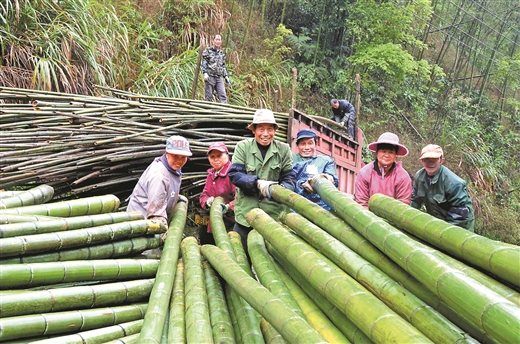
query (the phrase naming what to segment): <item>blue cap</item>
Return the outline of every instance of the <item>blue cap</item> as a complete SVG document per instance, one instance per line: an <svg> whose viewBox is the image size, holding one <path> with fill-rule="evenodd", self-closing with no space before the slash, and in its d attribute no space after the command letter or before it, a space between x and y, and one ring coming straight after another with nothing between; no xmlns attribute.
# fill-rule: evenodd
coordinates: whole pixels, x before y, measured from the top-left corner
<svg viewBox="0 0 520 344"><path fill-rule="evenodd" d="M300 129L302 130L298 131L296 141L298 144L299 140L306 138L312 138L317 139L318 136L313 130L309 129Z"/></svg>

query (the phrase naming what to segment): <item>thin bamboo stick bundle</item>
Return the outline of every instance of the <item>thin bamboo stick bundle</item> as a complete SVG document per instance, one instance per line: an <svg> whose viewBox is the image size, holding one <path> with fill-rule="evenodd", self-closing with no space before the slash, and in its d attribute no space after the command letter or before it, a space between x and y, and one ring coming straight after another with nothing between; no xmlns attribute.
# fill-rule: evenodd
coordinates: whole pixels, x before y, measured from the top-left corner
<svg viewBox="0 0 520 344"><path fill-rule="evenodd" d="M61 232L38 234L0 239L0 257L3 258L22 255L39 253L45 251L52 251L62 249L67 249L118 240L126 238L146 235L163 233L165 230L164 226L158 221L144 220L135 220L100 226L73 230Z"/></svg>
<svg viewBox="0 0 520 344"><path fill-rule="evenodd" d="M149 306L145 316L142 330L139 339L139 343L155 343L160 342L165 324L172 291L174 282L177 264L179 256L179 250L187 215L187 204L185 198L180 198L174 209L174 214L169 226L156 278L156 282L150 295Z"/></svg>
<svg viewBox="0 0 520 344"><path fill-rule="evenodd" d="M55 252L24 256L4 259L0 259L0 265L8 264L29 263L51 262L64 261L94 259L104 259L131 256L131 255L138 254L146 250L154 249L161 246L161 240L158 235L153 237L138 237L110 242L105 244L95 245L67 250L62 250Z"/></svg>
<svg viewBox="0 0 520 344"><path fill-rule="evenodd" d="M374 342L418 342L430 343L429 339L385 305L368 291L336 266L331 264L310 252L309 245L298 239L292 234L281 226L260 209L256 208L250 211L246 216L249 224L255 229L274 247L287 258L296 269L308 279L311 284L323 294L331 302L340 309Z"/></svg>
<svg viewBox="0 0 520 344"><path fill-rule="evenodd" d="M210 320L211 324L214 343L235 343L234 333L224 292L218 276L216 272L207 261L202 261L202 268L204 275L204 282L206 289Z"/></svg>
<svg viewBox="0 0 520 344"><path fill-rule="evenodd" d="M186 340L185 314L184 281L184 265L182 259L179 259L177 265L171 299L169 307L168 334L168 343L172 344L176 343L180 344L184 344Z"/></svg>
<svg viewBox="0 0 520 344"><path fill-rule="evenodd" d="M29 215L42 215L64 217L87 215L112 212L118 208L120 204L119 198L113 195L106 195L97 197L85 198L74 200L53 203L6 209L0 209L0 215L18 214Z"/></svg>
<svg viewBox="0 0 520 344"><path fill-rule="evenodd" d="M351 276L368 289L376 296L402 317L412 324L434 342L471 343L477 343L474 340L440 314L431 308L392 279L325 232L296 213L288 213L281 216L280 221L285 224Z"/></svg>
<svg viewBox="0 0 520 344"><path fill-rule="evenodd" d="M520 337L520 327L508 325L517 323L520 316L520 307L451 266L447 262L428 252L424 245L417 242L363 208L340 192L334 189L321 180L313 180L312 186L326 202L332 205L338 214L364 236L402 267L424 284L430 291L434 292L449 306L472 324L479 327L492 339L501 342L511 342Z"/></svg>
<svg viewBox="0 0 520 344"><path fill-rule="evenodd" d="M3 217L7 218L8 215L4 215L0 216L0 238L14 237L17 236L39 234L62 231L78 229L122 222L144 219L144 216L139 212L116 212L102 214L78 216L66 218L48 219L44 221L38 218L30 222L20 222L8 224L1 224Z"/></svg>
<svg viewBox="0 0 520 344"><path fill-rule="evenodd" d="M325 339L318 333L304 320L290 309L279 299L275 297L264 287L251 277L234 261L223 251L217 247L212 245L202 245L201 250L203 255L226 281L229 284L269 322L274 326L287 342L326 343Z"/></svg>
<svg viewBox="0 0 520 344"><path fill-rule="evenodd" d="M53 289L38 291L25 291L22 298L18 293L15 294L0 292L0 318L39 313L45 313L53 311L71 310L82 308L93 308L105 306L121 305L125 303L131 303L140 302L144 299L149 296L154 282L153 278L140 280L110 283L88 286L83 286Z"/></svg>
<svg viewBox="0 0 520 344"><path fill-rule="evenodd" d="M377 215L387 219L394 224L399 223L398 227L465 261L483 269L500 278L520 288L520 247L496 241L468 231L460 227L448 223L387 196L376 194L369 201L369 209Z"/></svg>
<svg viewBox="0 0 520 344"><path fill-rule="evenodd" d="M143 318L147 308L147 304L142 303L130 305L109 307L100 308L48 313L9 317L0 319L0 341L19 339L25 338L49 336L66 333L83 331L138 320Z"/></svg>
<svg viewBox="0 0 520 344"><path fill-rule="evenodd" d="M81 332L73 335L69 335L31 342L35 344L47 344L66 343L73 344L96 343L102 343L124 337L134 334L138 334L141 330L143 323L143 319L133 321L107 327Z"/></svg>
<svg viewBox="0 0 520 344"><path fill-rule="evenodd" d="M0 271L1 289L23 288L44 285L82 281L140 279L155 277L159 265L158 261L145 259L111 259L109 260L93 260L37 263L29 264L4 264Z"/></svg>
<svg viewBox="0 0 520 344"><path fill-rule="evenodd" d="M182 256L185 267L184 279L185 289L185 305L186 313L185 317L186 323L186 339L188 343L214 343L211 322L209 312L208 300L202 267L202 259L197 241L194 237L187 237L181 242Z"/></svg>

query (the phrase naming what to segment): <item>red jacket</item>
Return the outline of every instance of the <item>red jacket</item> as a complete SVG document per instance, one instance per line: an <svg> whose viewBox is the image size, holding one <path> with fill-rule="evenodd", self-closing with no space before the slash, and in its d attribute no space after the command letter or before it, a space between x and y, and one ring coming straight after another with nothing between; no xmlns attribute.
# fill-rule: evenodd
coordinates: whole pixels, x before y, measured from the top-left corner
<svg viewBox="0 0 520 344"><path fill-rule="evenodd" d="M374 194L379 193L396 199L406 204L410 204L412 192L412 181L410 176L406 170L402 167L402 161L397 161L387 174L383 177L377 165L377 160L364 166L358 173L355 185L355 201L366 208L368 208L369 198Z"/></svg>
<svg viewBox="0 0 520 344"><path fill-rule="evenodd" d="M224 220L227 230L231 230L235 222L233 212L234 211L236 187L232 184L228 174L231 167L231 161L228 161L220 171L216 172L214 168L207 169L208 174L204 188L199 198L200 204L203 209L210 210L206 208L206 202L209 197L215 197L219 196L223 197L225 203L229 204L230 212L224 216ZM208 222L208 232L211 232L210 224Z"/></svg>

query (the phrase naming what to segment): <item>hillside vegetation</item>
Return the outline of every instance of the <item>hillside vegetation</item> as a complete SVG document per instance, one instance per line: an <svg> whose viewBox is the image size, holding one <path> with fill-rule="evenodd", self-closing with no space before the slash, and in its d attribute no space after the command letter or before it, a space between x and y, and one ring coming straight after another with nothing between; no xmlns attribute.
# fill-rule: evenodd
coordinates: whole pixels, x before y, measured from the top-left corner
<svg viewBox="0 0 520 344"><path fill-rule="evenodd" d="M405 168L413 175L421 166L418 160L420 149L428 143L437 143L444 147L448 167L468 181L476 210L476 232L494 239L520 244L520 114L520 94L519 9L516 1L414 0L375 1L371 0L344 1L272 0L268 1L218 0L158 0L46 0L30 1L6 0L0 6L0 86L4 86L93 95L104 92L97 85L161 97L191 98L194 83L195 98L203 99L203 82L201 74L196 75L199 50L209 44L211 35L221 33L232 83L228 90L230 104L253 107L273 107L277 96L279 111L287 111L292 105L293 67L297 73L296 107L311 115L329 116L329 98L346 98L354 102L356 74L361 78L361 105L358 121L369 143L385 131L394 131L412 153L403 160Z"/></svg>

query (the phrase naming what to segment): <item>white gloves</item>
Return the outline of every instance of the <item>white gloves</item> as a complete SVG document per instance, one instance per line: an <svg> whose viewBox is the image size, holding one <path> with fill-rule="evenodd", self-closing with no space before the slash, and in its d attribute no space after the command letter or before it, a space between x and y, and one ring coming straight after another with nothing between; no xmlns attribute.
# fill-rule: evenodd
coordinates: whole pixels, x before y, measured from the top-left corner
<svg viewBox="0 0 520 344"><path fill-rule="evenodd" d="M229 204L225 204L221 203L222 207L222 213L223 215L227 213L228 212L230 208Z"/></svg>
<svg viewBox="0 0 520 344"><path fill-rule="evenodd" d="M208 73L204 73L203 75L204 79L204 81L208 81L209 80L209 76Z"/></svg>
<svg viewBox="0 0 520 344"><path fill-rule="evenodd" d="M228 76L226 76L225 79L226 84L230 84L230 80Z"/></svg>
<svg viewBox="0 0 520 344"><path fill-rule="evenodd" d="M206 202L206 208L209 209L214 201L216 199L213 197L209 197Z"/></svg>
<svg viewBox="0 0 520 344"><path fill-rule="evenodd" d="M345 124L345 122L340 122L339 124L342 128Z"/></svg>
<svg viewBox="0 0 520 344"><path fill-rule="evenodd" d="M270 199L270 194L269 187L274 184L278 184L277 182L269 181L258 179L257 182L257 187L262 195L266 198Z"/></svg>

